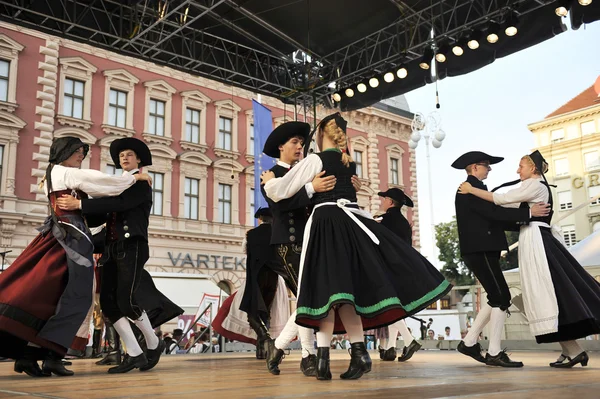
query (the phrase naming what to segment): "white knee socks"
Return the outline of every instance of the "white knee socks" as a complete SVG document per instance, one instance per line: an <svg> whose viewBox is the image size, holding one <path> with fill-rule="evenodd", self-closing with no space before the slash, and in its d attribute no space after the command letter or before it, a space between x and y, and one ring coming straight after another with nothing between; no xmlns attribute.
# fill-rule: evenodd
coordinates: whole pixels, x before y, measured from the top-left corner
<svg viewBox="0 0 600 399"><path fill-rule="evenodd" d="M499 308L493 308L491 312L490 321L490 335L488 353L492 356L496 356L501 350L501 343L503 326L507 316L507 313Z"/></svg>
<svg viewBox="0 0 600 399"><path fill-rule="evenodd" d="M135 325L140 329L144 336L147 344L148 349L152 350L158 348L159 340L154 331L152 327L148 316L145 310L142 315L139 319L134 321Z"/></svg>
<svg viewBox="0 0 600 399"><path fill-rule="evenodd" d="M314 336L312 330L307 328L298 326L295 322L296 316L296 311L294 311L288 320L284 328L278 337L274 340L275 348L285 350L293 340L297 337L300 339L302 347L302 357L306 357L311 354L314 354L314 346L313 348Z"/></svg>
<svg viewBox="0 0 600 399"><path fill-rule="evenodd" d="M134 334L129 321L126 317L121 317L117 322L113 323L113 326L123 341L127 349L128 354L133 357L138 356L143 353L143 352Z"/></svg>
<svg viewBox="0 0 600 399"><path fill-rule="evenodd" d="M479 336L483 329L490 319L492 308L486 303L481 309L468 333L463 340L464 344L468 347L475 345L478 341Z"/></svg>
<svg viewBox="0 0 600 399"><path fill-rule="evenodd" d="M325 347L329 348L331 344L335 321L335 310L331 309L326 317L320 321L319 331L316 333L317 343L318 348Z"/></svg>
<svg viewBox="0 0 600 399"><path fill-rule="evenodd" d="M402 337L404 342L405 347L406 346L410 345L413 341L414 339L407 327L406 323L404 320L400 320L389 327L393 326L395 331L397 329ZM390 337L392 333L392 328L390 328Z"/></svg>

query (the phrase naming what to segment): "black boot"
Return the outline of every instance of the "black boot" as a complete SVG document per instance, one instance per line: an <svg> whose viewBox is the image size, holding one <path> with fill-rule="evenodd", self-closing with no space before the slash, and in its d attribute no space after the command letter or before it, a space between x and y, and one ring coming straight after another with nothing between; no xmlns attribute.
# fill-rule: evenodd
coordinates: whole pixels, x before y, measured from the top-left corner
<svg viewBox="0 0 600 399"><path fill-rule="evenodd" d="M340 375L340 379L356 379L360 378L363 374L371 371L371 367L372 363L364 342L360 342L356 343L352 343L350 351L351 357L350 364L348 370L344 373Z"/></svg>
<svg viewBox="0 0 600 399"><path fill-rule="evenodd" d="M316 372L317 358L314 354L309 354L306 358L302 358L300 368L304 375L312 377L312 376L316 376Z"/></svg>
<svg viewBox="0 0 600 399"><path fill-rule="evenodd" d="M74 372L65 368L65 366L62 361L62 356L56 352L50 351L46 359L44 360L42 369L43 373L48 374L54 374L58 376L70 376L74 375Z"/></svg>
<svg viewBox="0 0 600 399"><path fill-rule="evenodd" d="M101 357L102 345L101 346L102 336L102 330L94 329L93 337L92 358L96 358Z"/></svg>
<svg viewBox="0 0 600 399"><path fill-rule="evenodd" d="M265 344L267 340L271 339L268 330L266 326L261 319L254 316L248 315L248 321L251 327L257 335L257 342L256 359L266 359Z"/></svg>
<svg viewBox="0 0 600 399"><path fill-rule="evenodd" d="M284 355L284 351L275 347L274 340L268 339L265 343L266 360L267 368L270 373L274 375L279 375L280 373L278 366L283 359Z"/></svg>
<svg viewBox="0 0 600 399"><path fill-rule="evenodd" d="M108 343L108 354L101 360L95 363L98 365L119 365L122 361L120 345L120 338L113 326L107 324L106 331L106 339Z"/></svg>
<svg viewBox="0 0 600 399"><path fill-rule="evenodd" d="M143 353L135 357L131 356L126 356L124 361L120 365L113 367L108 370L108 373L112 374L121 373L125 373L130 371L136 368L141 368L147 366L148 362L146 355Z"/></svg>
<svg viewBox="0 0 600 399"><path fill-rule="evenodd" d="M317 362L316 367L316 376L318 380L332 380L332 375L330 371L330 347L318 347L317 351L316 362Z"/></svg>
<svg viewBox="0 0 600 399"><path fill-rule="evenodd" d="M379 346L380 359L383 361L394 361L397 355L395 347L390 347L390 348L386 350L380 347Z"/></svg>
<svg viewBox="0 0 600 399"><path fill-rule="evenodd" d="M147 371L155 367L158 363L162 354L165 350L166 345L164 341L159 338L159 343L156 349L147 349L147 355L148 365L140 367L140 371Z"/></svg>
<svg viewBox="0 0 600 399"><path fill-rule="evenodd" d="M32 377L48 377L52 375L48 373L44 373L42 369L39 366L37 360L39 353L39 348L27 346L24 351L23 358L17 359L14 365L14 371L18 373L23 373L23 372Z"/></svg>
<svg viewBox="0 0 600 399"><path fill-rule="evenodd" d="M259 339L257 340L256 349L256 359L262 360L266 359L265 344L265 340L261 340Z"/></svg>
<svg viewBox="0 0 600 399"><path fill-rule="evenodd" d="M409 360L422 346L417 340L413 340L410 345L404 347L402 353L402 355L398 357L398 361L400 362L404 362Z"/></svg>

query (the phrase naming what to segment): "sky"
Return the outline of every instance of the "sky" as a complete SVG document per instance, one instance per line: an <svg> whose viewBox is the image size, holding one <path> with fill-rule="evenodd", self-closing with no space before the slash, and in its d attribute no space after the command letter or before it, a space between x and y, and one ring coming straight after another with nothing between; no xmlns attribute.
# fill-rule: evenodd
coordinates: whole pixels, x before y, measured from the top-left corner
<svg viewBox="0 0 600 399"><path fill-rule="evenodd" d="M441 118L441 127L447 135L440 148L430 147L432 192L429 191L427 158L424 140L420 141L416 151L417 159L417 176L421 242L421 252L439 267L444 266L436 260L432 260L432 228L431 203L434 209L433 223L449 222L455 214L454 196L459 184L466 178L466 172L451 168L451 163L463 153L476 150L483 151L491 155L504 157L505 161L493 166L486 183L491 188L504 182L517 179L516 171L520 157L531 152L534 145L534 138L527 125L540 120L593 84L600 73L600 21L573 31L569 30L547 41L496 61L488 66L466 75L447 78L438 82L441 109L437 110ZM411 112L420 112L427 115L435 110L435 85L431 84L406 94Z"/></svg>

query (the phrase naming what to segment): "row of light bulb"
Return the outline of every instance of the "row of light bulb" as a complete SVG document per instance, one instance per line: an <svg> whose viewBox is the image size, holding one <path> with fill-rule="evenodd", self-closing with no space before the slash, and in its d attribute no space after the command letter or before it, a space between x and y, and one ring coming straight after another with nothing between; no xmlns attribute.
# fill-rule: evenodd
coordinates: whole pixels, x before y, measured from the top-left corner
<svg viewBox="0 0 600 399"><path fill-rule="evenodd" d="M556 15L560 17L566 17L567 14L570 7L570 0L562 0L558 6L555 10ZM587 6L591 4L593 0L578 0L578 3L582 6Z"/></svg>

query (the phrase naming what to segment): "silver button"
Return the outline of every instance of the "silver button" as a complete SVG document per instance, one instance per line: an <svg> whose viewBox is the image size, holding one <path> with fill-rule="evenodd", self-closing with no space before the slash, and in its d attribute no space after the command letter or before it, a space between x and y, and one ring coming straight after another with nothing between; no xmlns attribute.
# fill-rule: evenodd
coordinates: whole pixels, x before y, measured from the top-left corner
<svg viewBox="0 0 600 399"><path fill-rule="evenodd" d="M295 221L293 220L295 219L289 219L289 225L293 225Z"/></svg>
<svg viewBox="0 0 600 399"><path fill-rule="evenodd" d="M123 228L124 231L128 231L128 227L126 224Z"/></svg>
<svg viewBox="0 0 600 399"><path fill-rule="evenodd" d="M125 238L129 238L130 237L130 233L125 233L124 236Z"/></svg>
<svg viewBox="0 0 600 399"><path fill-rule="evenodd" d="M296 240L296 237L292 235L289 237L289 239L292 243L293 242Z"/></svg>
<svg viewBox="0 0 600 399"><path fill-rule="evenodd" d="M294 214L293 212L289 212L288 214L291 218L292 216L293 218Z"/></svg>
<svg viewBox="0 0 600 399"><path fill-rule="evenodd" d="M289 230L290 233L295 233L295 228L294 227L290 227Z"/></svg>

